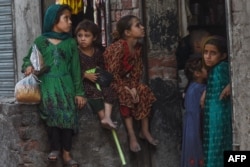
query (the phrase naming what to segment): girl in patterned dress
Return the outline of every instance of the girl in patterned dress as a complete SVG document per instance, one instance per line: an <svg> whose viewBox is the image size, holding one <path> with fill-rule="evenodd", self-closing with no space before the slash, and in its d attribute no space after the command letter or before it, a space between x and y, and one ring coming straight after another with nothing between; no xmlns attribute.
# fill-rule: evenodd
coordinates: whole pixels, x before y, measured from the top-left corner
<svg viewBox="0 0 250 167"><path fill-rule="evenodd" d="M141 53L141 47L138 42L138 40L143 38L145 34L144 28L139 20L136 16L128 15L121 18L117 23L117 28L114 34L114 38L115 42L105 49L104 58L105 66L108 71L114 75L114 79L110 86L117 92L120 105L120 112L125 121L125 124L128 134L130 146L130 150L134 152L140 151L141 149L136 137L133 125L133 119L141 121L141 131L139 136L147 140L151 144L155 146L158 144L158 140L152 137L151 133L149 131L149 118L152 104L156 99L149 87L141 82L142 77L142 73L143 67Z"/></svg>
<svg viewBox="0 0 250 167"><path fill-rule="evenodd" d="M88 20L83 20L85 21L80 22L76 28L75 34L77 39L80 56L81 67L82 75L86 96L91 107L94 112L98 113L99 119L101 120L101 124L105 127L110 128L116 128L116 124L111 120L111 116L112 108L115 98L115 94L111 87L98 87L101 85L97 85L96 81L98 78L98 73L95 73L94 69L98 67L100 68L104 68L103 50L101 46L99 38L100 36L100 30L98 26L93 22Z"/></svg>
<svg viewBox="0 0 250 167"><path fill-rule="evenodd" d="M80 165L71 158L70 152L72 147L72 137L75 131L77 133L78 125L78 115L76 107L81 108L86 104L86 100L84 97L84 91L80 71L80 65L76 41L70 36L71 26L71 8L67 5L51 5L47 10L44 18L43 31L42 35L36 38L34 42L41 53L43 57L43 61L49 69L46 73L40 74L38 78L42 81L40 85L42 100L40 104L40 112L41 118L45 121L48 128L48 134L51 148L51 152L48 156L48 160L53 161L57 161L62 149L62 156L65 164L71 167L77 167ZM22 68L26 75L28 75L34 71L30 61L32 49L31 47L27 56L22 60L24 61Z"/></svg>
<svg viewBox="0 0 250 167"><path fill-rule="evenodd" d="M230 84L229 66L227 60L227 48L226 41L223 37L217 36L208 37L204 43L203 52L203 59L205 64L209 70L205 100L204 117L204 141L203 145L204 151L204 157L205 167L223 167L223 155L224 151L228 150L232 150L232 136L231 105L231 101L228 96L230 93Z"/></svg>

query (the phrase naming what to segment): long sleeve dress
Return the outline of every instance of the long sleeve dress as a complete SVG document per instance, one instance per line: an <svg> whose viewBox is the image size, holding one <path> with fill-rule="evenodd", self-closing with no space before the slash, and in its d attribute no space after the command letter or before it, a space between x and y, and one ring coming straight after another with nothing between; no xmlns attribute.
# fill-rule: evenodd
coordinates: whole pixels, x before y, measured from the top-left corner
<svg viewBox="0 0 250 167"><path fill-rule="evenodd" d="M189 86L185 94L185 111L184 116L182 144L181 166L182 167L202 167L204 163L203 158L202 146L200 130L201 130L201 116L200 118L201 112L200 101L202 94L206 88L206 85L195 82L192 82Z"/></svg>
<svg viewBox="0 0 250 167"><path fill-rule="evenodd" d="M231 109L231 102L230 98L220 100L219 97L222 91L230 82L228 64L227 62L221 62L212 68L209 74L208 79L206 95L205 101L204 120L204 145L203 143L205 166L208 167L222 167L224 162L223 157L223 152L226 150L232 150L232 132Z"/></svg>
<svg viewBox="0 0 250 167"><path fill-rule="evenodd" d="M111 88L112 87L101 87L101 90L98 90L95 83L85 78L84 78L83 82L84 84L84 88L86 95L87 98L96 99L100 99L100 98L104 99L104 101L108 103L113 104L115 99L116 99L116 96L114 92ZM88 70L98 67L105 69L104 64L103 52L100 49L96 48L95 49L94 54L91 56L86 55L79 50L80 55L79 53L80 58L82 75Z"/></svg>
<svg viewBox="0 0 250 167"><path fill-rule="evenodd" d="M132 115L135 119L139 120L144 118L150 114L152 104L156 99L150 88L146 84L141 83L143 66L142 62L141 51L140 47L137 48L134 54L131 54L129 50L128 45L126 41L121 39L111 44L109 47L107 47L104 53L104 58L105 66L108 71L114 75L114 79L112 83L111 82L111 86L117 94L119 101L120 105L122 105L131 108ZM132 101L131 95L125 88L125 86L132 88L136 88L139 98L139 103L135 104Z"/></svg>
<svg viewBox="0 0 250 167"><path fill-rule="evenodd" d="M76 41L72 38L66 39L55 45L49 42L47 38L43 36L38 36L34 42L41 53L42 54L45 65L51 69L48 72L43 74L38 77L42 81L40 85L42 100L40 104L40 113L41 117L46 123L50 127L55 127L72 129L77 130L78 126L78 115L76 109L76 105L74 101L75 96L84 96L84 91L80 73L80 66L78 53ZM30 58L31 53L32 49L30 49L27 56L23 58L23 62L22 69L24 70L31 65Z"/></svg>

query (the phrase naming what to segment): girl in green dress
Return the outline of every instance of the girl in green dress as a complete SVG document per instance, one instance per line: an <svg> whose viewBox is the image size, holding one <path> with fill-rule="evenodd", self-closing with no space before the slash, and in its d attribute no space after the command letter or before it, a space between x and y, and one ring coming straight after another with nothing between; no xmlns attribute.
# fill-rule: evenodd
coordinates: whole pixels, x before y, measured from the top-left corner
<svg viewBox="0 0 250 167"><path fill-rule="evenodd" d="M203 59L205 64L209 70L205 100L204 117L204 143L203 141L204 155L205 167L223 167L223 155L224 151L228 150L232 150L232 132L231 109L231 101L229 97L224 95L229 95L230 89L230 85L229 66L226 60L227 56L227 50L226 41L224 38L217 36L208 37L204 43L203 52Z"/></svg>
<svg viewBox="0 0 250 167"><path fill-rule="evenodd" d="M42 55L44 63L49 70L39 75L39 79L42 81L40 85L42 100L40 104L40 112L41 118L45 121L48 128L48 134L51 148L51 152L48 156L48 160L52 161L56 161L62 149L62 155L64 162L69 166L76 167L80 165L71 158L70 152L72 145L72 135L77 131L78 125L78 120L77 107L82 108L86 103L80 71L80 66L77 45L75 40L70 36L71 26L71 8L67 5L51 5L47 10L44 18L43 33L35 39L34 43ZM31 64L30 59L32 48L28 51L28 55L23 60L24 62L22 66L25 75L28 75L34 71L34 69Z"/></svg>

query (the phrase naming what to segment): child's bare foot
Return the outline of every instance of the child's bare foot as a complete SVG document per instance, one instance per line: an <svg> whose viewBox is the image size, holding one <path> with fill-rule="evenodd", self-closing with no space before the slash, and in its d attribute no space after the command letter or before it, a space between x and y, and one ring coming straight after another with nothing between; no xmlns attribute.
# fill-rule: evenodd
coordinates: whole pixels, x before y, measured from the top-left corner
<svg viewBox="0 0 250 167"><path fill-rule="evenodd" d="M143 132L145 133L141 132L140 131L139 136L142 140L143 139L147 140L149 143L155 146L156 146L160 143L159 142L157 139L153 138L151 134L148 132Z"/></svg>
<svg viewBox="0 0 250 167"><path fill-rule="evenodd" d="M130 150L134 152L138 152L142 149L141 148L138 142L137 141L136 137L135 136L133 137L129 137Z"/></svg>
<svg viewBox="0 0 250 167"><path fill-rule="evenodd" d="M101 120L101 124L104 125L102 126L108 129L116 129L117 127L117 123L112 121L109 117L105 117Z"/></svg>

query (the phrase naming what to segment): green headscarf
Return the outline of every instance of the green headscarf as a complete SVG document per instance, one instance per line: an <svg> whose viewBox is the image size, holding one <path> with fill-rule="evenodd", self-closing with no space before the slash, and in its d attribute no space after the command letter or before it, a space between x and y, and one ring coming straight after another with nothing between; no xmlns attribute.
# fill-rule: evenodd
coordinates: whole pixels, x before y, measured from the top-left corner
<svg viewBox="0 0 250 167"><path fill-rule="evenodd" d="M69 33L61 33L53 32L52 29L55 23L55 21L57 14L59 10L62 5L56 4L54 4L50 6L49 7L46 12L45 14L43 26L43 31L42 35L48 38L51 38L63 40L71 37L71 34Z"/></svg>

